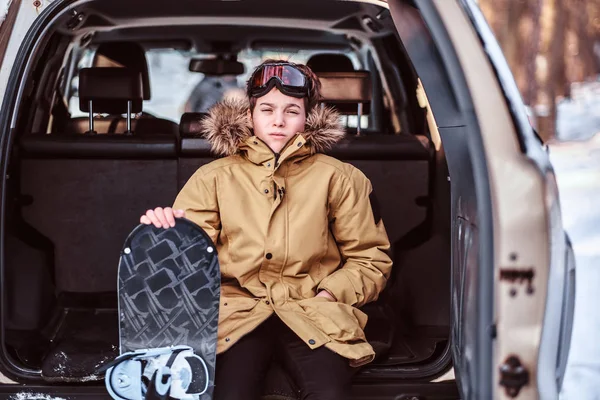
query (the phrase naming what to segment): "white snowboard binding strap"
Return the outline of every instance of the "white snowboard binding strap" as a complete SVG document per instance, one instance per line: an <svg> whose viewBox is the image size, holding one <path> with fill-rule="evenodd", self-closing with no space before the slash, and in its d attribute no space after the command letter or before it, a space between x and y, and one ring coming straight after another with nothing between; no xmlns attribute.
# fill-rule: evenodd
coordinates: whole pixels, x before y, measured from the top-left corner
<svg viewBox="0 0 600 400"><path fill-rule="evenodd" d="M138 350L122 354L102 369L106 371L105 382L108 392L114 400L164 400L168 399L187 400L196 400L207 391L209 382L208 369L202 358L195 354L191 347L182 345L162 348Z"/></svg>

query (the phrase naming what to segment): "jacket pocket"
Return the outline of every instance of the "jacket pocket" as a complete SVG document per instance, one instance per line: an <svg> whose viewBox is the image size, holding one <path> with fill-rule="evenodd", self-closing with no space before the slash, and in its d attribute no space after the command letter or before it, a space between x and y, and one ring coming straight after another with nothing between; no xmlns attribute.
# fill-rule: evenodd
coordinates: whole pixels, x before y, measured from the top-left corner
<svg viewBox="0 0 600 400"><path fill-rule="evenodd" d="M220 301L219 318L219 333L226 334L232 330L239 323L247 319L247 318L254 310L258 303L257 299L240 296L235 296L229 297L221 295Z"/></svg>
<svg viewBox="0 0 600 400"><path fill-rule="evenodd" d="M298 301L298 305L302 308L304 312L319 329L333 340L345 343L359 341L366 341L365 335L363 330L366 324L368 318L366 314L354 307L343 303L333 301L320 297L314 297Z"/></svg>

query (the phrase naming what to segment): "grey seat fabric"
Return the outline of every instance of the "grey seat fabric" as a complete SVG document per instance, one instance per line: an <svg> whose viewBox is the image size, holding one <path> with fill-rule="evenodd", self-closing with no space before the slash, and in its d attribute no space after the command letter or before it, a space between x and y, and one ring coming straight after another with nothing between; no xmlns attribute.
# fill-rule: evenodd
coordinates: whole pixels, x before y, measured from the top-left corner
<svg viewBox="0 0 600 400"><path fill-rule="evenodd" d="M22 149L25 154L21 162L21 191L33 199L32 204L22 208L23 219L54 243L55 253L56 287L58 291L81 292L115 291L119 253L126 236L139 222L140 213L159 204L171 204L177 193L177 162L175 152L164 151L164 147L175 149L175 144L162 139L152 144L145 144L146 149L136 154L137 143L132 143L128 154L115 155L110 146L96 146L94 159L79 151L76 143L62 143L62 154L50 154L46 152L31 152L28 148L34 141L22 142ZM85 136L84 141L91 141L97 138ZM116 143L122 147L126 144Z"/></svg>

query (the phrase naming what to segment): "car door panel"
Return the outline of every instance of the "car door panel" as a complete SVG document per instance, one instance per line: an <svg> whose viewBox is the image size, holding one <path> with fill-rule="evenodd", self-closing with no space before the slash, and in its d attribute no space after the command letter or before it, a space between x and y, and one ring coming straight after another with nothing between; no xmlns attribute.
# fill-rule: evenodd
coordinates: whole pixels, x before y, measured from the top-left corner
<svg viewBox="0 0 600 400"><path fill-rule="evenodd" d="M452 297L453 323L452 336L456 376L464 399L497 398L556 398L558 393L557 376L561 374L557 367L559 335L561 320L568 321L563 315L569 308L565 286L565 247L559 207L553 189L555 181L547 155L528 124L523 105L509 70L484 20L474 16L478 11L472 1L424 0L408 4L394 0L389 2L394 22L427 92L431 94L431 107L436 118L450 171L452 198L453 279ZM554 384L548 384L551 370ZM563 336L569 334L566 327Z"/></svg>
<svg viewBox="0 0 600 400"><path fill-rule="evenodd" d="M463 0L464 8L479 36L498 77L515 123L516 131L522 150L538 169L543 182L549 244L550 261L548 265L548 286L545 302L545 311L537 369L537 379L539 384L540 398L557 398L562 385L569 350L574 312L575 284L576 267L572 247L563 228L556 180L548 154L540 144L538 137L529 123L524 105L515 82L499 46L477 5L471 0Z"/></svg>

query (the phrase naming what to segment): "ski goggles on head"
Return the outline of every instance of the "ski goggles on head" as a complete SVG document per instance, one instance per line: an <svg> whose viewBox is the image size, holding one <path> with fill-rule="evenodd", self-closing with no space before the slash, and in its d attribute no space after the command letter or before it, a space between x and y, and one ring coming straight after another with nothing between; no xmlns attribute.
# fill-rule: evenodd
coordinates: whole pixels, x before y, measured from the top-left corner
<svg viewBox="0 0 600 400"><path fill-rule="evenodd" d="M286 63L269 63L261 66L254 72L249 81L249 93L251 97L260 97L268 93L275 85L283 94L294 97L299 98L308 96L309 89L308 80L304 73L292 64Z"/></svg>

